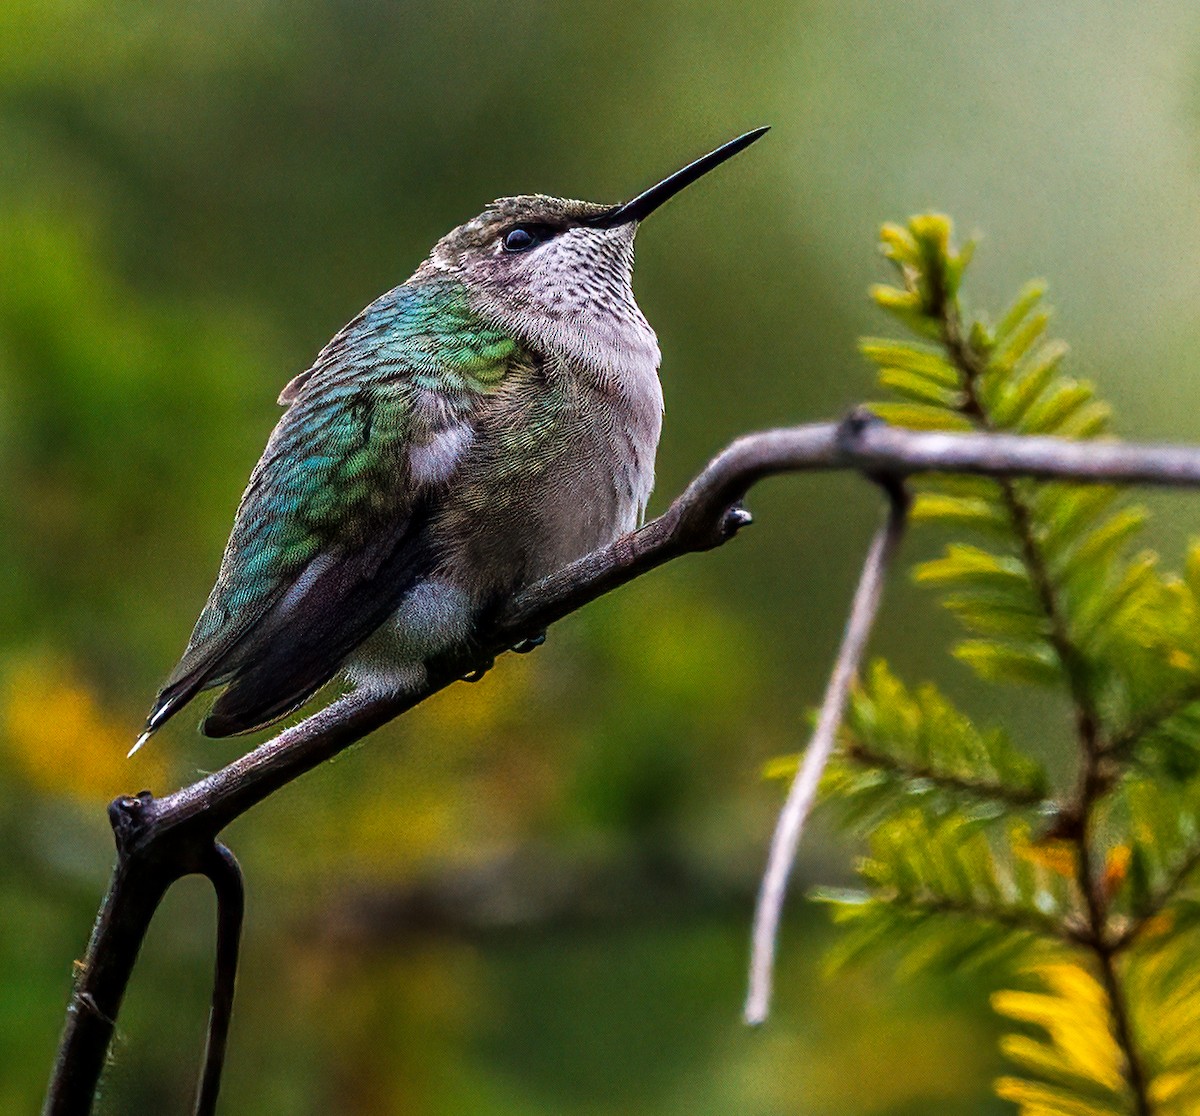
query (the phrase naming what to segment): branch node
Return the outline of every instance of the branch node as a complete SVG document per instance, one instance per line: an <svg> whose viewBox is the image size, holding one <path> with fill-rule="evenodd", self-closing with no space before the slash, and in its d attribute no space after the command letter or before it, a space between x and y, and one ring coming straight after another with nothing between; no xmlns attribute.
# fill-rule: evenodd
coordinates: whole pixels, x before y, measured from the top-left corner
<svg viewBox="0 0 1200 1116"><path fill-rule="evenodd" d="M72 998L73 1004L91 1014L111 1026L115 1026L115 1021L107 1016L100 1008L93 996L87 992L75 992Z"/></svg>
<svg viewBox="0 0 1200 1116"><path fill-rule="evenodd" d="M1049 825L1037 837L1034 843L1040 845L1055 841L1063 841L1076 842L1083 838L1084 824L1082 814L1076 805L1062 807L1051 817Z"/></svg>
<svg viewBox="0 0 1200 1116"><path fill-rule="evenodd" d="M870 480L881 488L887 496L895 519L903 526L911 509L913 500L912 494L905 482L903 475L892 472L871 472L866 474Z"/></svg>
<svg viewBox="0 0 1200 1116"><path fill-rule="evenodd" d="M868 429L887 425L885 420L865 406L860 405L852 409L837 426L836 439L839 450L844 453L854 453L860 450L861 437Z"/></svg>
<svg viewBox="0 0 1200 1116"><path fill-rule="evenodd" d="M129 854L135 843L152 824L153 808L156 800L150 790L144 790L133 796L122 796L112 801L108 808L108 814L119 854L123 857Z"/></svg>

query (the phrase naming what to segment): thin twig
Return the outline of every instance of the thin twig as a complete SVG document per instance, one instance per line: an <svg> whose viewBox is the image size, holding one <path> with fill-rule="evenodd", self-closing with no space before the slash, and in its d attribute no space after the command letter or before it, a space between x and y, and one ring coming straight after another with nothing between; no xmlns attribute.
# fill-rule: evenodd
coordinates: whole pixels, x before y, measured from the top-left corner
<svg viewBox="0 0 1200 1116"><path fill-rule="evenodd" d="M239 865L231 850L216 842L203 874L212 882L216 897L218 921L214 983L202 1070L193 1116L213 1116L221 1083L235 988L245 904L243 876Z"/></svg>
<svg viewBox="0 0 1200 1116"><path fill-rule="evenodd" d="M1076 847L1076 883L1083 897L1089 931L1086 943L1093 953L1109 1003L1114 1037L1124 1057L1124 1075L1130 1091L1136 1116L1152 1116L1153 1108L1149 1087L1149 1078L1134 1028L1126 993L1117 966L1116 952L1109 938L1109 901L1096 861L1102 859L1093 852L1097 822L1097 807L1112 785L1112 775L1105 770L1105 755L1097 718L1085 710L1078 718L1082 759L1082 766L1076 811L1078 820L1072 840Z"/></svg>
<svg viewBox="0 0 1200 1116"><path fill-rule="evenodd" d="M1133 1029L1130 1009L1125 988L1121 982L1113 949L1105 941L1093 941L1092 946L1110 1006L1114 1035L1125 1059L1125 1075L1132 1097L1136 1116L1151 1116L1154 1110L1149 1087L1149 1078ZM1085 839L1080 848L1089 844Z"/></svg>
<svg viewBox="0 0 1200 1116"><path fill-rule="evenodd" d="M746 1021L754 1026L765 1021L769 1012L779 923L786 891L800 839L841 724L852 683L856 676L879 609L885 575L904 532L909 501L899 485L888 489L889 503L885 521L876 533L863 566L839 652L830 677L815 729L777 822L757 902L753 928L748 993L744 1011Z"/></svg>

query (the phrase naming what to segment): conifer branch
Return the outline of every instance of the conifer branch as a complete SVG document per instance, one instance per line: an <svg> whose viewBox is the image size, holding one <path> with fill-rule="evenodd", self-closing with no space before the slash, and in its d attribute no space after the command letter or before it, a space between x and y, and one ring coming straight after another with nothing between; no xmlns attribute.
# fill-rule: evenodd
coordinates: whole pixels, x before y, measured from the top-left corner
<svg viewBox="0 0 1200 1116"><path fill-rule="evenodd" d="M1071 639L1054 584L1034 534L1032 511L1019 492L1013 479L1005 477L997 481L1027 570L1038 600L1050 625L1050 639L1068 680L1076 712L1077 726L1081 739L1089 739L1094 746L1098 723L1082 657ZM961 412L986 432L994 433L997 429L980 395L980 383L985 371L985 362L963 335L958 307L954 301L943 297L935 306L942 325L944 345L961 375L964 394Z"/></svg>
<svg viewBox="0 0 1200 1116"><path fill-rule="evenodd" d="M905 781L924 782L952 793L1017 809L1032 809L1050 805L1050 800L1037 790L1013 786L997 780L976 779L951 773L932 766L911 763L872 748L858 740L853 740L837 754L856 765L885 772Z"/></svg>
<svg viewBox="0 0 1200 1116"><path fill-rule="evenodd" d="M1153 1109L1150 1098L1149 1084L1139 1045L1133 1032L1126 992L1117 969L1116 955L1109 944L1097 940L1092 945L1110 1007L1115 1037L1125 1060L1124 1071L1133 1099L1136 1116L1152 1116ZM1103 908L1096 903L1098 886L1089 872L1089 858L1085 853L1088 843L1086 839L1081 842L1080 881L1087 880L1089 916L1093 918L1103 914Z"/></svg>
<svg viewBox="0 0 1200 1116"><path fill-rule="evenodd" d="M1118 731L1111 735L1104 747L1105 756L1117 762L1129 760L1141 742L1152 735L1174 717L1183 712L1190 706L1200 701L1200 683L1187 686L1182 691L1170 695L1166 700L1141 715Z"/></svg>
<svg viewBox="0 0 1200 1116"><path fill-rule="evenodd" d="M1137 1116L1152 1116L1147 1077L1109 935L1108 899L1093 863L1092 847L1095 809L1114 784L1115 766L1107 760L1113 749L1102 738L1102 725L1091 690L1085 658L1074 642L1056 588L1034 533L1032 511L1011 478L997 479L1028 576L1049 625L1049 640L1064 672L1073 704L1081 761L1076 799L1061 814L1056 835L1069 840L1075 848L1076 882L1084 902L1087 926L1079 941L1093 953L1109 1003L1114 1034L1125 1061L1124 1069ZM964 399L961 411L987 433L996 429L978 390L986 368L985 361L963 334L957 303L938 285L933 298L935 315L941 320L943 345L962 376Z"/></svg>
<svg viewBox="0 0 1200 1116"><path fill-rule="evenodd" d="M893 906L926 915L947 914L990 923L1003 929L1027 932L1047 940L1079 945L1081 940L1076 929L1036 910L1012 906L993 905L956 900L943 896L896 892L889 895L881 894L877 897Z"/></svg>
<svg viewBox="0 0 1200 1116"><path fill-rule="evenodd" d="M1120 934L1115 937L1110 944L1111 951L1115 954L1128 950L1137 942L1154 921L1180 894L1200 866L1200 842L1185 854L1167 880L1146 899Z"/></svg>

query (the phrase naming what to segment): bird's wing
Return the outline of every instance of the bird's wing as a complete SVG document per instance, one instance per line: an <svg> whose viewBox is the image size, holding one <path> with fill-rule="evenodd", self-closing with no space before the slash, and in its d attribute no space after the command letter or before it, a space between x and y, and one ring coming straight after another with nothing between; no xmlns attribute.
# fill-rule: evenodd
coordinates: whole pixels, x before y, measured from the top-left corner
<svg viewBox="0 0 1200 1116"><path fill-rule="evenodd" d="M146 725L152 733L202 689L229 684L203 728L210 735L227 735L267 725L303 703L334 674L345 656L381 624L430 559L425 523L474 434L474 422L488 397L527 356L509 337L483 324L469 311L463 290L446 284L433 289L401 287L373 303L327 345L311 368L290 383L280 398L289 408L275 429L243 495L215 585L178 666L164 684Z"/></svg>

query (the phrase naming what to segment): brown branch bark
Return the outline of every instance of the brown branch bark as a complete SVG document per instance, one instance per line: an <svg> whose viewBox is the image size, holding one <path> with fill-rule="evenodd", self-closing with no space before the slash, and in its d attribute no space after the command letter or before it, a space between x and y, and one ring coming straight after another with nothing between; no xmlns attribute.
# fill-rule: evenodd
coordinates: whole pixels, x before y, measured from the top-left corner
<svg viewBox="0 0 1200 1116"><path fill-rule="evenodd" d="M1061 440L997 434L924 433L889 427L858 413L840 424L827 423L761 432L738 439L714 459L660 518L514 596L483 628L475 645L430 665L427 684L419 692L357 704L337 702L206 778L160 799L148 793L116 800L109 809L117 844L117 864L71 998L59 1052L43 1111L50 1116L77 1116L89 1113L123 997L142 941L163 893L180 877L211 865L215 839L225 826L271 794L431 695L598 597L683 554L711 549L729 540L750 518L737 506L747 491L763 477L788 472L848 470L895 480L918 473L960 473L1006 477L1026 476L1092 483L1133 483L1200 487L1200 448Z"/></svg>

